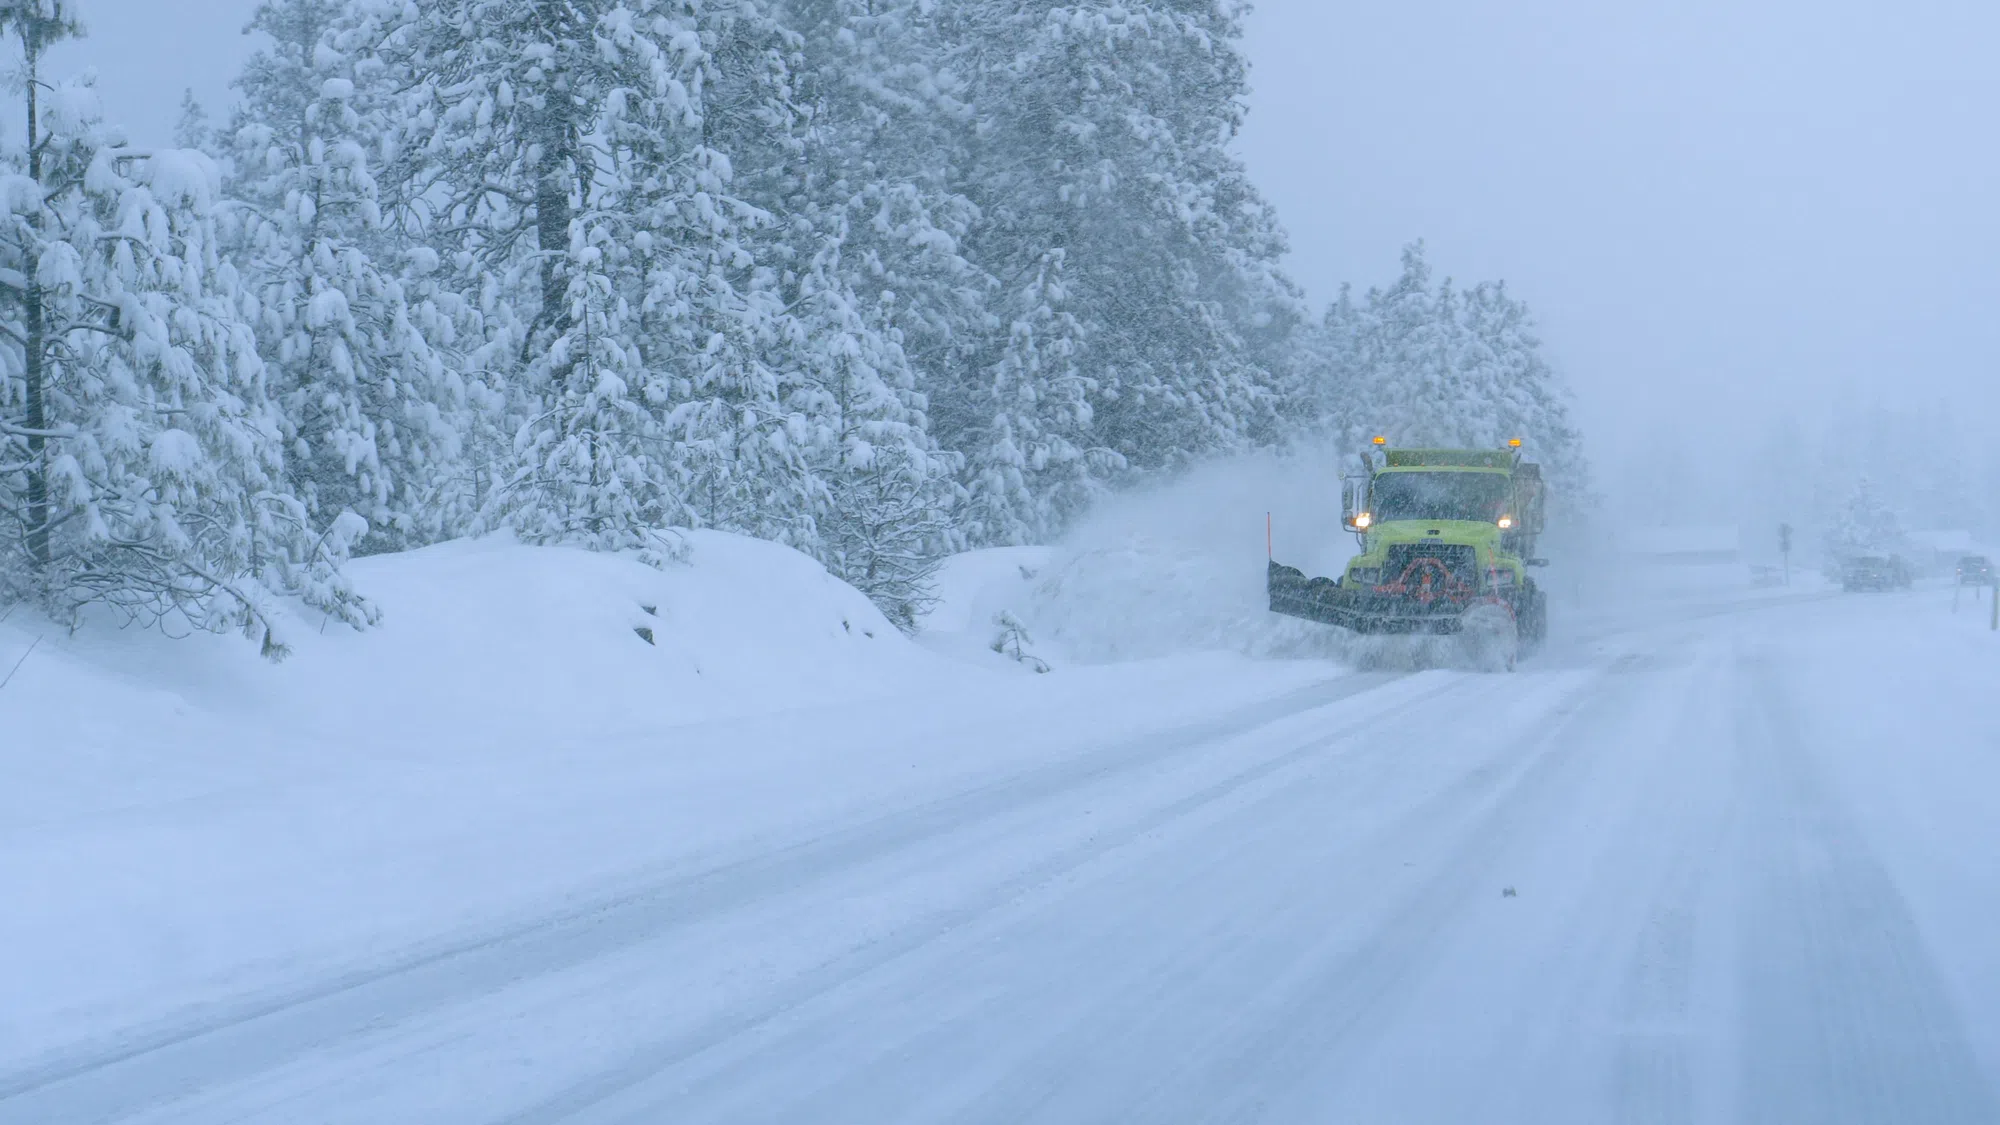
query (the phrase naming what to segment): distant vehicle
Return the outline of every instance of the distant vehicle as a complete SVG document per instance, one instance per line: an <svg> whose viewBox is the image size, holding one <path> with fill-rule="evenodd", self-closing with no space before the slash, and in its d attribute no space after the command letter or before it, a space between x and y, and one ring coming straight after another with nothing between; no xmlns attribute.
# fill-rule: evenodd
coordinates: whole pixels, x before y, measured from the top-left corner
<svg viewBox="0 0 2000 1125"><path fill-rule="evenodd" d="M1980 555L1966 555L1959 560L1956 571L1958 580L1961 585L1985 586L1994 584L1994 571L1987 557Z"/></svg>
<svg viewBox="0 0 2000 1125"><path fill-rule="evenodd" d="M1860 556L1846 560L1843 568L1842 579L1843 589L1850 592L1863 591L1881 591L1910 588L1913 578L1910 566L1900 556Z"/></svg>

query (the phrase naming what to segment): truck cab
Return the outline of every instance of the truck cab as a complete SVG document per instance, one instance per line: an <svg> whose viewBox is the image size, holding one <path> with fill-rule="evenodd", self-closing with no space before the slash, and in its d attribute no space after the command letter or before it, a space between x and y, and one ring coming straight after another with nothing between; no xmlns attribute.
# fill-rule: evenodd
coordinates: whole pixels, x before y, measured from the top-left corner
<svg viewBox="0 0 2000 1125"><path fill-rule="evenodd" d="M1385 450L1379 465L1371 459L1367 476L1350 480L1344 494L1343 525L1360 539L1364 552L1351 561L1342 582L1373 586L1398 580L1415 558L1449 559L1451 571L1498 578L1506 584L1526 584L1535 541L1543 528L1544 509L1539 466L1522 461L1516 451Z"/></svg>

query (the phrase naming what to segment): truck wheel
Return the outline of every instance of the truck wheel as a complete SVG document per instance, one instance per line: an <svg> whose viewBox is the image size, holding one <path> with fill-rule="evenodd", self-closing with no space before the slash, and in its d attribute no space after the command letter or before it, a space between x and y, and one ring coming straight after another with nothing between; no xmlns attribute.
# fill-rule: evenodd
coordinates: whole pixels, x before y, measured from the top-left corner
<svg viewBox="0 0 2000 1125"><path fill-rule="evenodd" d="M1547 607L1546 598L1542 591L1530 584L1513 603L1514 613L1520 640L1520 648L1523 653L1530 653L1539 649L1546 640L1547 630Z"/></svg>
<svg viewBox="0 0 2000 1125"><path fill-rule="evenodd" d="M1468 662L1474 670L1491 673L1509 672L1514 670L1521 648L1522 634L1514 612L1504 605L1487 604L1476 606L1467 611L1461 622L1461 637L1467 649Z"/></svg>

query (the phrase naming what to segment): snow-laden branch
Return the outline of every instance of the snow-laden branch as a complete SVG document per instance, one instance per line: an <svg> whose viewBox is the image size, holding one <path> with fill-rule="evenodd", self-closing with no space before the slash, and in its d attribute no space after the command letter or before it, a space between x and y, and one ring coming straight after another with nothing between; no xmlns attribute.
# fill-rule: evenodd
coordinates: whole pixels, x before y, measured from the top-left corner
<svg viewBox="0 0 2000 1125"><path fill-rule="evenodd" d="M17 437L56 439L70 439L79 436L75 429L36 429L17 425L0 419L0 434Z"/></svg>

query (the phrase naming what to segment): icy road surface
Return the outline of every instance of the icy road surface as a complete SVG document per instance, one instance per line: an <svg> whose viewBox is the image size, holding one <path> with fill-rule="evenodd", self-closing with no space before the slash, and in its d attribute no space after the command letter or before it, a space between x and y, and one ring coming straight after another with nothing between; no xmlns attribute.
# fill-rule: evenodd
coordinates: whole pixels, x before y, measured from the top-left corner
<svg viewBox="0 0 2000 1125"><path fill-rule="evenodd" d="M1247 703L1236 697L1170 730L1014 759L1007 774L801 830L792 843L657 878L600 901L550 901L541 918L440 939L409 954L188 1015L0 1073L0 1123L509 1123L1275 1122L1660 1122L1993 1124L2000 1113L2000 642L1935 590L1873 597L1825 597L1578 637L1507 677L1438 672L1333 677Z"/></svg>

